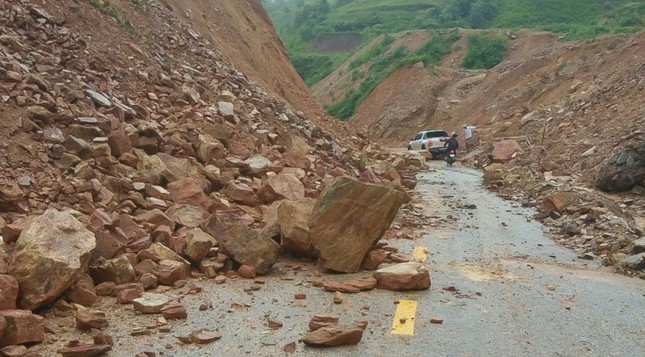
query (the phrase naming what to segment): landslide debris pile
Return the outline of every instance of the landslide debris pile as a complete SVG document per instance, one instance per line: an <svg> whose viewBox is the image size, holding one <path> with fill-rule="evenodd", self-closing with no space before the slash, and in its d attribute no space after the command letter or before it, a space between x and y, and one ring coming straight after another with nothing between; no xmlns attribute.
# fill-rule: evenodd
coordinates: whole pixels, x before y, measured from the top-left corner
<svg viewBox="0 0 645 357"><path fill-rule="evenodd" d="M409 199L402 186L413 188L416 182L408 168L423 167L423 158L399 158L386 154L367 153L380 161L373 169L359 169L356 153L281 100L270 96L219 56L207 41L185 28L160 27L157 41L149 41L148 51L129 41L120 58L105 58L78 33L66 26L66 21L27 1L0 1L0 147L0 228L4 250L0 264L0 347L23 350L21 345L44 341L44 319L31 312L50 306L62 297L75 304L92 307L103 295L115 296L118 303L132 303L136 312L163 314L164 318L185 318L185 308L161 295L144 291L157 288L157 292L184 285L188 277L212 278L221 284L231 274L247 277L268 273L282 251L313 258L326 251L325 266L340 271L356 271L392 221L400 205ZM77 328L92 331L94 344L73 343L60 352L64 355L97 355L110 349L112 339L97 330L108 324L104 312L79 308L76 314ZM349 207L348 214L363 213L360 223L368 232L356 232L357 247L333 247L338 221L352 222L338 210ZM218 332L203 330L186 337L186 341L205 344L221 337ZM76 11L94 11L101 26L102 14L85 3L67 4ZM116 37L123 30L110 20ZM325 199L315 201L322 191ZM337 197L338 191L350 198ZM329 249L341 249L344 255Z"/></svg>

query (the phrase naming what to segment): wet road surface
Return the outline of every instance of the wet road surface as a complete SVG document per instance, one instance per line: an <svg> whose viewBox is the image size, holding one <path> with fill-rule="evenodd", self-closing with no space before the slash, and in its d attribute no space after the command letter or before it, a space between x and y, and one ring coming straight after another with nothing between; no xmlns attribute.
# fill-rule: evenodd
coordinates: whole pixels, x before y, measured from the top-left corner
<svg viewBox="0 0 645 357"><path fill-rule="evenodd" d="M645 350L645 281L613 274L599 267L597 262L581 260L571 251L556 246L545 234L541 225L531 220L532 211L496 197L481 186L481 177L477 172L458 167L445 168L443 162L433 162L431 170L420 174L417 190L427 215L454 216L456 223L444 227L428 229L419 240L387 240L409 256L425 255L431 271L432 287L426 291L404 293L375 290L356 294L344 294L345 303L334 305L331 293L310 285L313 280L340 280L371 275L368 271L350 276L321 274L313 264L299 262L280 262L271 276L261 278L264 283L259 285L250 280L235 279L219 286L208 280L196 282L205 289L197 295L180 295L189 317L183 321L170 321L174 329L169 333L152 332L149 336L129 336L132 327L154 325L158 315L135 315L129 306L108 311L110 325L105 331L113 335L116 344L109 356L131 356L144 351L156 352L158 356L496 356L640 356ZM357 346L321 349L308 347L296 341L306 333L309 319L317 313L338 313L342 323L351 324L362 319L369 323L362 340ZM398 301L405 300L416 305L416 312L405 324L413 324L413 334L393 334L392 328ZM207 345L180 345L175 337L202 328L222 331L223 339ZM277 330L269 329L266 318L278 319L285 325ZM282 348L291 341L297 344L295 353L286 354ZM53 346L69 340L64 333L50 341ZM295 293L306 293L306 300L295 300ZM201 304L213 305L205 311L198 311ZM444 320L442 324L430 323L433 318ZM111 301L104 306L115 306Z"/></svg>

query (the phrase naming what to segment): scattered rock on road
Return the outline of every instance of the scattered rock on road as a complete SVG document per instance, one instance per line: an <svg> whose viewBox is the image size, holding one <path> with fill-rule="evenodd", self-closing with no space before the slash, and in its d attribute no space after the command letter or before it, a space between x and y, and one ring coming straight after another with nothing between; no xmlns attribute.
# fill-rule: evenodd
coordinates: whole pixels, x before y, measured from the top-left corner
<svg viewBox="0 0 645 357"><path fill-rule="evenodd" d="M377 288L387 290L419 290L428 289L431 284L428 268L424 264L417 262L408 262L394 265L379 269L373 275L377 282Z"/></svg>
<svg viewBox="0 0 645 357"><path fill-rule="evenodd" d="M334 326L330 326L322 327L314 331L308 333L301 339L305 344L313 346L319 346L332 347L346 345L356 345L361 341L364 329L356 326L350 326L336 325Z"/></svg>

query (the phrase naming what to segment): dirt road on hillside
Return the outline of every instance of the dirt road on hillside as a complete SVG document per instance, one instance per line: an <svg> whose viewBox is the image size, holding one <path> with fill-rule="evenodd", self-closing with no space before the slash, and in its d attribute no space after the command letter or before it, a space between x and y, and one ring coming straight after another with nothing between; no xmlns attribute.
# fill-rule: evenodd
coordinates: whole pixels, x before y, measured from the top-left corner
<svg viewBox="0 0 645 357"><path fill-rule="evenodd" d="M135 316L129 307L110 311L110 326L104 330L115 338L115 346L110 356L132 356L145 350L165 356L486 356L635 356L645 349L645 316L645 281L625 277L601 270L596 262L580 261L573 252L557 246L545 236L541 226L530 219L532 212L496 197L481 187L479 173L458 167L445 168L443 162L433 162L431 170L419 175L418 195L422 195L427 215L453 215L457 220L456 225L426 232L420 240L388 241L412 258L426 260L431 269L432 287L427 291L404 293L377 290L345 295L345 303L333 304L331 294L311 285L314 280L347 280L347 275L321 275L314 265L298 262L280 262L272 275L257 282L250 280L230 280L223 285L215 285L211 280L196 282L205 289L199 294L182 296L182 302L188 311L188 320L173 322L171 333L160 333L153 329L151 335L132 337L129 332L136 327L154 326L158 317L154 315ZM358 346L314 350L297 342L307 330L308 320L317 313L337 313L342 323L352 324L365 319L369 324ZM201 328L222 331L221 340L205 345L181 345L176 337ZM50 344L52 351L73 337L60 334ZM275 330L267 327L268 317L282 322L284 327ZM286 354L282 347L296 341L296 353ZM306 300L295 300L295 293L306 293ZM443 320L442 324L430 323L435 318ZM400 318L406 315L408 320L402 325ZM367 276L369 271L352 276ZM107 306L115 306L114 302L106 301Z"/></svg>

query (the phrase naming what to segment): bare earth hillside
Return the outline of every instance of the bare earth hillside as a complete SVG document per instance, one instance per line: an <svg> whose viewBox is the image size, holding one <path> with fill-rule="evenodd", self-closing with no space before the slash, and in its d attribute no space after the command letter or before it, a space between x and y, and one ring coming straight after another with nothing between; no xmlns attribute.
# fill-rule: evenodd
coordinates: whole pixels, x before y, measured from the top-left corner
<svg viewBox="0 0 645 357"><path fill-rule="evenodd" d="M439 66L426 68L419 64L399 70L379 84L361 105L349 122L351 129L389 147L404 147L417 131L431 129L443 129L461 134L463 124L476 125L477 150L465 158L465 162L482 167L494 162L507 164L488 167L492 178L486 185L499 189L502 194L545 210L541 218L554 227L556 239L582 253L591 253L601 257L605 264L615 264L628 254L638 253L640 248L632 248L632 242L642 234L644 206L641 197L643 189L638 185L626 195L608 195L596 190L594 186L614 188L615 180L621 180L625 154L640 150L645 119L645 80L643 76L645 52L645 33L601 38L577 42L561 42L556 34L526 31L500 32L509 38L509 50L505 59L492 69L471 71L460 68L467 44L463 38L468 32L464 30L452 53L445 57ZM566 204L567 209L549 216L551 195L563 192L575 192L575 205ZM639 158L626 165L634 165L637 182L642 174ZM343 87L348 85L342 81L331 85L325 90L333 92L335 87ZM602 223L588 216L604 213ZM316 89L315 94L324 101L327 97Z"/></svg>

